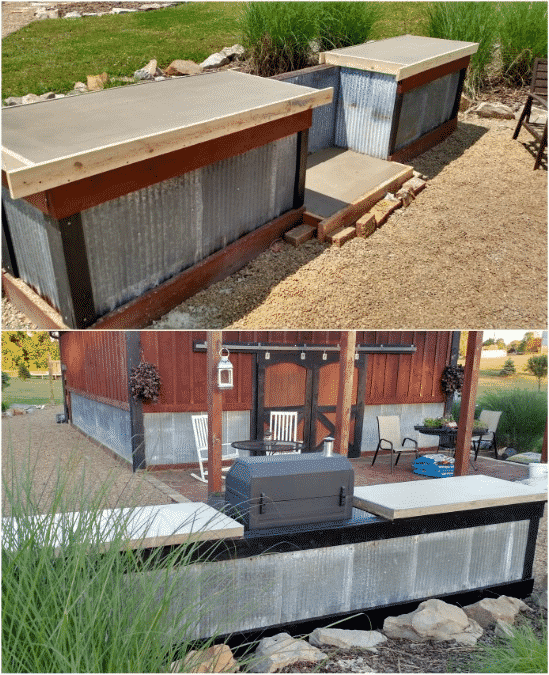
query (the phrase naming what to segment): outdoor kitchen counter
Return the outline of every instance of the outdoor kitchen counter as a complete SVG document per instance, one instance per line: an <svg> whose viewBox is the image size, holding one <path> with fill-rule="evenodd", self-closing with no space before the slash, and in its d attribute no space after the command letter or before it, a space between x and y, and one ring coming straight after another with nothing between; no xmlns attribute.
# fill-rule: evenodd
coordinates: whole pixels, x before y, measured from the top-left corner
<svg viewBox="0 0 549 675"><path fill-rule="evenodd" d="M483 475L440 478L435 481L415 481L355 488L353 505L368 512L392 520L436 514L440 514L525 503L547 501L547 493L525 485Z"/></svg>
<svg viewBox="0 0 549 675"><path fill-rule="evenodd" d="M234 71L224 71L200 76L171 79L161 82L114 88L81 96L72 96L45 102L4 108L2 116L3 169L13 198L22 197L106 171L197 144L310 109L331 102L332 89L319 90L279 82Z"/></svg>

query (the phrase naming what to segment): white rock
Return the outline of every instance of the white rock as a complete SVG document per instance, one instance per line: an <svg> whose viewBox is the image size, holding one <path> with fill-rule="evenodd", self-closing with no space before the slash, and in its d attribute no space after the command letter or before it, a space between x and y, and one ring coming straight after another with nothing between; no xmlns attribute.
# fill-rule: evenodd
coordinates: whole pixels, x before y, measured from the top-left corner
<svg viewBox="0 0 549 675"><path fill-rule="evenodd" d="M351 649L351 648L372 649L377 645L387 641L386 637L377 631L350 630L331 628L318 628L313 631L309 637L309 643L317 647L330 646Z"/></svg>
<svg viewBox="0 0 549 675"><path fill-rule="evenodd" d="M464 607L463 609L469 618L472 618L484 628L495 622L499 619L508 623L513 624L517 614L521 611L527 610L528 606L520 599L502 595L496 599L492 598L485 598L476 603Z"/></svg>
<svg viewBox="0 0 549 675"><path fill-rule="evenodd" d="M85 83L81 82L76 82L73 88L73 90L81 92L87 92L88 90L87 86Z"/></svg>
<svg viewBox="0 0 549 675"><path fill-rule="evenodd" d="M53 92L48 92L39 96L40 100L47 100L54 99L56 98L56 94Z"/></svg>
<svg viewBox="0 0 549 675"><path fill-rule="evenodd" d="M22 103L25 104L34 103L40 101L40 97L32 93L30 93L23 97L22 98Z"/></svg>
<svg viewBox="0 0 549 675"><path fill-rule="evenodd" d="M22 97L8 97L4 102L6 106L21 105L23 101L22 102Z"/></svg>
<svg viewBox="0 0 549 675"><path fill-rule="evenodd" d="M515 117L514 113L511 107L500 103L481 102L474 110L475 113L481 117L507 119L514 119Z"/></svg>
<svg viewBox="0 0 549 675"><path fill-rule="evenodd" d="M140 10L141 11L148 11L152 10L159 9L163 6L162 5L157 3L153 3L149 4L141 5Z"/></svg>
<svg viewBox="0 0 549 675"><path fill-rule="evenodd" d="M82 15L78 12L75 11L65 14L63 18L81 18Z"/></svg>
<svg viewBox="0 0 549 675"><path fill-rule="evenodd" d="M57 9L50 10L40 10L36 12L34 16L39 20L50 19L56 19L59 17L59 13Z"/></svg>
<svg viewBox="0 0 549 675"><path fill-rule="evenodd" d="M272 637L262 639L257 648L249 669L253 672L274 672L279 669L298 661L306 661L319 662L325 658L323 652L303 640L299 640L292 638L288 633L281 633Z"/></svg>
<svg viewBox="0 0 549 675"><path fill-rule="evenodd" d="M112 14L120 14L137 12L138 10L137 9L121 8L112 8L110 12Z"/></svg>
<svg viewBox="0 0 549 675"><path fill-rule="evenodd" d="M420 642L430 640L438 641L447 640L454 640L461 644L474 645L483 632L482 628L461 609L437 599L431 599L421 603L414 612L395 617L389 617L384 621L383 631L388 637L409 639Z"/></svg>
<svg viewBox="0 0 549 675"><path fill-rule="evenodd" d="M219 52L221 54L232 60L237 57L242 57L245 53L245 48L241 45L237 43L230 47L226 47Z"/></svg>
<svg viewBox="0 0 549 675"><path fill-rule="evenodd" d="M199 64L201 68L206 69L220 67L229 63L230 59L222 53L215 53L210 55L206 60Z"/></svg>
<svg viewBox="0 0 549 675"><path fill-rule="evenodd" d="M140 69L134 72L134 79L141 80L154 80L154 76L150 73L144 69Z"/></svg>

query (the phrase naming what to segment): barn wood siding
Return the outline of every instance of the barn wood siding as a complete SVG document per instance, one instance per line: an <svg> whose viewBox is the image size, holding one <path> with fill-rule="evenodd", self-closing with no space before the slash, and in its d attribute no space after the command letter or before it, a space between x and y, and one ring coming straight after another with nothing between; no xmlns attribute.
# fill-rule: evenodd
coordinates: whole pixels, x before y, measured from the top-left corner
<svg viewBox="0 0 549 675"><path fill-rule="evenodd" d="M60 342L62 363L66 365L66 385L68 390L103 403L129 410L125 336L124 332L110 331L74 331L61 334Z"/></svg>

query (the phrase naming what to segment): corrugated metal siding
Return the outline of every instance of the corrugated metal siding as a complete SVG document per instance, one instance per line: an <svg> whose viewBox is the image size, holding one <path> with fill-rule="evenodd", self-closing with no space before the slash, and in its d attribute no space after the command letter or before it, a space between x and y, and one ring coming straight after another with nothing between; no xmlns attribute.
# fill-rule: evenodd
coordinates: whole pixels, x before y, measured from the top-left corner
<svg viewBox="0 0 549 675"><path fill-rule="evenodd" d="M2 186L2 197L15 252L20 278L36 290L38 294L47 299L55 308L59 309L59 297L50 248L46 228L46 217L36 208L23 199L13 200L10 195L8 189Z"/></svg>
<svg viewBox="0 0 549 675"><path fill-rule="evenodd" d="M332 103L318 107L313 109L312 124L309 130L308 141L308 152L312 153L325 148L334 146L335 126L336 115L339 92L339 67L335 66L331 68L299 73L294 76L283 80L286 82L318 89L333 87L334 91Z"/></svg>
<svg viewBox="0 0 549 675"><path fill-rule="evenodd" d="M216 251L292 208L297 146L297 134L291 136L163 182L148 187L83 211L82 219L96 310L100 316L140 294L178 272L191 266Z"/></svg>
<svg viewBox="0 0 549 675"><path fill-rule="evenodd" d="M378 158L386 159L388 154L393 112L396 97L397 83L393 76L341 67L340 73L340 85L336 125L335 146L343 147Z"/></svg>
<svg viewBox="0 0 549 675"><path fill-rule="evenodd" d="M405 147L426 133L434 129L451 118L461 71L457 71L403 94L402 106L396 139L395 150Z"/></svg>
<svg viewBox="0 0 549 675"><path fill-rule="evenodd" d="M308 619L458 592L521 580L530 521L524 521L483 526L330 547L260 556L187 566L171 577L177 588L172 612L199 601L202 612L201 618L186 637L207 637L214 634L257 629ZM162 585L163 574L154 572L128 581L134 585L134 592L138 592L141 583ZM172 613L165 628L178 634L184 628L174 624Z"/></svg>
<svg viewBox="0 0 549 675"><path fill-rule="evenodd" d="M130 412L116 407L112 406L71 393L72 423L88 435L109 448L128 461L132 462L131 431Z"/></svg>
<svg viewBox="0 0 549 675"><path fill-rule="evenodd" d="M162 464L196 464L198 460L191 418L191 413L145 413L144 418L146 456L147 466ZM222 416L222 442L226 448L234 441L247 439L250 435L250 411L228 411L224 410ZM206 413L208 411L204 410L200 412ZM249 454L242 451L243 455Z"/></svg>
<svg viewBox="0 0 549 675"><path fill-rule="evenodd" d="M60 338L61 360L67 367L65 378L68 387L111 401L115 404L128 403L128 385L125 334L121 331L73 331L62 333Z"/></svg>

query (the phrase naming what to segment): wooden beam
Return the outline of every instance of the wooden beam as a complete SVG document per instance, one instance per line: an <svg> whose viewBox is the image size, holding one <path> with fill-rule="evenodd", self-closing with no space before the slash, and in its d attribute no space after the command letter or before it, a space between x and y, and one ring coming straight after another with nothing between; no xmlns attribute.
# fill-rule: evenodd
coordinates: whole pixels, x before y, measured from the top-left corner
<svg viewBox="0 0 549 675"><path fill-rule="evenodd" d="M468 474L473 424L477 391L479 366L481 355L483 331L469 331L468 336L466 358L459 424L456 442L456 449L454 471L454 476L460 476Z"/></svg>
<svg viewBox="0 0 549 675"><path fill-rule="evenodd" d="M208 376L207 385L208 429L208 495L222 491L222 394L217 385L217 365L222 347L222 331L208 331L207 336L207 372Z"/></svg>
<svg viewBox="0 0 549 675"><path fill-rule="evenodd" d="M335 426L335 434L334 451L339 454L347 457L350 432L351 412L354 369L354 361L356 341L356 331L341 331L340 348L339 376Z"/></svg>
<svg viewBox="0 0 549 675"><path fill-rule="evenodd" d="M547 463L548 461L548 432L547 421L546 423L545 430L543 439L541 455L540 461L543 463Z"/></svg>

